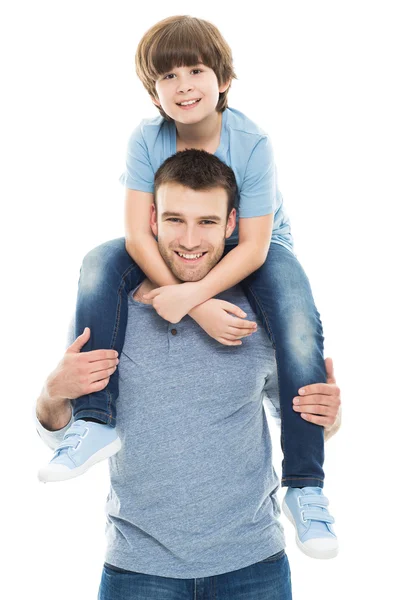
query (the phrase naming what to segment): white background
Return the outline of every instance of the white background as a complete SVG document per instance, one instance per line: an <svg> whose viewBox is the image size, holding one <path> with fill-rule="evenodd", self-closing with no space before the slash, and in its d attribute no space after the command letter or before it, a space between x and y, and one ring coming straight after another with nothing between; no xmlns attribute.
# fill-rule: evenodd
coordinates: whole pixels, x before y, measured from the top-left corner
<svg viewBox="0 0 400 600"><path fill-rule="evenodd" d="M78 479L46 486L38 483L35 471L52 457L35 432L30 410L46 377L63 355L68 323L74 309L80 265L84 254L99 243L123 235L123 188L117 180L123 169L127 141L133 127L143 118L157 115L134 71L134 52L143 33L158 20L178 13L206 18L216 24L232 47L237 76L230 93L230 105L244 112L270 134L274 147L281 190L291 218L296 252L310 279L325 330L326 354L333 357L343 403L343 429L326 445L326 489L340 542L340 555L332 561L319 561L305 557L295 546L293 529L283 516L295 600L391 597L396 596L399 534L397 483L399 397L398 370L398 310L399 127L398 58L400 54L396 2L273 1L234 3L170 1L166 3L123 1L15 1L3 3L0 16L1 72L1 126L2 394L1 461L2 466L1 523L2 559L1 594L8 599L30 597L87 600L96 599L104 553L104 506L108 488L108 464L100 464ZM279 476L281 459L277 430L273 429L276 468Z"/></svg>

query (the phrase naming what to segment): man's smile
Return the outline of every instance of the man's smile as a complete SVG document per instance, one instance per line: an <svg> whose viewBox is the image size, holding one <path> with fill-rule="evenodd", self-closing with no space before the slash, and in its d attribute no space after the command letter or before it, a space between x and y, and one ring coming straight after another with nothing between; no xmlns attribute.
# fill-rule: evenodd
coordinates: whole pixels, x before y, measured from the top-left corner
<svg viewBox="0 0 400 600"><path fill-rule="evenodd" d="M185 253L177 251L174 251L175 253L179 258L182 262L187 263L194 264L198 264L207 253L208 252L192 253Z"/></svg>

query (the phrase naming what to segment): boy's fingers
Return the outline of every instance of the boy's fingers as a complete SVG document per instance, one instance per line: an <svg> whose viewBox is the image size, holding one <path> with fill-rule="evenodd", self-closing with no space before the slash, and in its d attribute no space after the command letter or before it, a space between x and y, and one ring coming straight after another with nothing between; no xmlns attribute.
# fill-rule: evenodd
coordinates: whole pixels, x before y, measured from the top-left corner
<svg viewBox="0 0 400 600"><path fill-rule="evenodd" d="M247 316L245 312L237 306L233 304L226 301L223 301L223 308L230 313L232 313L238 317L243 318Z"/></svg>
<svg viewBox="0 0 400 600"><path fill-rule="evenodd" d="M232 327L242 328L253 329L257 328L257 323L251 321L235 318L237 317L232 317L230 323L228 324Z"/></svg>
<svg viewBox="0 0 400 600"><path fill-rule="evenodd" d="M251 335L255 331L252 327L251 329L247 328L242 328L230 327L228 330L229 333L237 337L244 337L248 335Z"/></svg>

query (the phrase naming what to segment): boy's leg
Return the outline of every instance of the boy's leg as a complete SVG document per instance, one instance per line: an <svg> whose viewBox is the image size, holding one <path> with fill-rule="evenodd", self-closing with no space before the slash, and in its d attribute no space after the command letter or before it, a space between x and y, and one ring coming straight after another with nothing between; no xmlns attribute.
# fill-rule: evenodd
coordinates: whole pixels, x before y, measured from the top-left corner
<svg viewBox="0 0 400 600"><path fill-rule="evenodd" d="M81 267L77 299L75 329L76 337L82 333L85 327L90 327L90 337L81 352L103 349L114 349L120 354L124 344L127 321L128 305L128 293L143 281L145 275L133 261L125 248L125 237L106 242L86 254ZM79 419L92 418L114 427L116 422L116 401L119 392L118 383L118 368L112 375L106 389L80 397L73 402L73 413L75 420Z"/></svg>
<svg viewBox="0 0 400 600"><path fill-rule="evenodd" d="M298 395L299 387L315 383L326 383L326 373L324 360L322 327L319 314L315 306L308 278L294 254L279 244L271 243L266 261L261 267L242 282L251 306L261 320L271 339L275 350L278 375L281 416L281 444L284 457L282 465L282 486L299 487L311 486L322 488L324 479L323 465L324 459L324 427L306 421L293 410L293 398Z"/></svg>
<svg viewBox="0 0 400 600"><path fill-rule="evenodd" d="M124 343L128 309L128 293L142 281L145 276L132 260L126 251L124 237L103 244L87 254L83 262L80 275L76 315L76 336L80 335L86 326L90 328L90 338L82 350L84 352L101 349L115 349L120 355ZM44 482L65 480L81 475L98 462L114 455L121 447L121 441L115 428L116 422L116 402L118 395L118 368L110 378L108 385L103 390L83 396L73 401L73 414L75 421L67 430L61 443L56 449L50 463L39 470L38 474L39 480Z"/></svg>

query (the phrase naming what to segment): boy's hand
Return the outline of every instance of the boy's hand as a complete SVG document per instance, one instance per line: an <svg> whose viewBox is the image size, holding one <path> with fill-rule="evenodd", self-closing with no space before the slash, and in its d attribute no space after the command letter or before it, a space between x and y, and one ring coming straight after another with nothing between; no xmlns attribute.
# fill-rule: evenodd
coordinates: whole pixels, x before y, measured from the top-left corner
<svg viewBox="0 0 400 600"><path fill-rule="evenodd" d="M143 298L151 301L153 307L160 316L170 323L178 323L193 308L198 304L197 293L198 289L195 282L186 282L175 285L168 285L157 288L144 295Z"/></svg>
<svg viewBox="0 0 400 600"><path fill-rule="evenodd" d="M237 306L226 301L212 298L191 310L190 315L206 332L208 335L224 345L242 345L241 338L249 336L257 330L257 324L243 319L247 315Z"/></svg>
<svg viewBox="0 0 400 600"><path fill-rule="evenodd" d="M302 418L313 423L324 426L326 433L340 427L338 423L341 403L340 390L336 383L333 367L333 362L331 358L326 358L325 362L327 377L327 384L320 383L309 385L303 387L304 393L299 392L300 396L293 398L293 409L300 414Z"/></svg>
<svg viewBox="0 0 400 600"><path fill-rule="evenodd" d="M90 338L90 329L85 327L85 330L73 343L65 352L64 356L56 368L48 378L46 383L47 393L51 401L63 401L66 399L72 399L104 389L107 385L111 376L115 371L119 361L117 352L113 350L96 350L88 352L80 352L82 348Z"/></svg>

